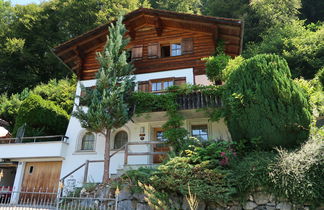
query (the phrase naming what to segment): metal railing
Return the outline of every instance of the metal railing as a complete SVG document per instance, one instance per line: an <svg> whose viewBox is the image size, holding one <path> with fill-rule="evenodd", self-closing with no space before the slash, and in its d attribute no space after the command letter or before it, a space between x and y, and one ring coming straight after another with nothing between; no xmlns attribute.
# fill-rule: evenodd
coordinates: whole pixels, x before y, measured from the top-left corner
<svg viewBox="0 0 324 210"><path fill-rule="evenodd" d="M57 141L66 142L67 144L67 140L70 138L64 135L53 135L51 136L38 136L30 137L12 138L0 138L0 144L7 144L24 143L31 143L44 142Z"/></svg>
<svg viewBox="0 0 324 210"><path fill-rule="evenodd" d="M155 141L144 141L140 142L129 142L124 145L117 150L113 152L110 156L111 159L114 155L115 155L121 151L123 151L125 148L124 159L124 165L128 165L128 160L129 156L140 156L151 155L149 156L158 155L164 155L168 153L166 152L130 152L129 150L129 146L134 145L150 145L165 144L165 142ZM92 163L104 162L104 160L86 160L86 162L82 164L66 175L61 178L60 181L63 185L66 178L67 178L79 170L84 167L83 183L87 183L88 177L89 168L89 164Z"/></svg>
<svg viewBox="0 0 324 210"><path fill-rule="evenodd" d="M42 188L17 189L17 190L10 187L0 187L0 209L11 210L28 210L37 209L48 210L52 209L61 210L70 210L74 209L91 210L110 210L117 209L118 203L118 194L116 198L109 197L112 195L107 191L104 192L98 191L89 192L85 193L76 189L68 194L69 195L62 196L58 188L54 189Z"/></svg>

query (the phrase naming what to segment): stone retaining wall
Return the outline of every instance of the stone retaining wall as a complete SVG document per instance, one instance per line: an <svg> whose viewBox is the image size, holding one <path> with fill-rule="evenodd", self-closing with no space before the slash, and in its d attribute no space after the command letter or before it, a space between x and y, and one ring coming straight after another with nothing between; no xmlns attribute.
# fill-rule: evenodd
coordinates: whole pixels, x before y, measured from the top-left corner
<svg viewBox="0 0 324 210"><path fill-rule="evenodd" d="M278 199L271 195L261 192L257 192L248 196L245 203L234 202L224 205L215 204L211 203L200 202L198 208L200 210L290 210L294 209L303 210L309 210L311 206L305 205L294 205L282 199ZM118 210L149 210L151 209L145 201L143 193L142 195L137 193L133 194L126 190L122 190L118 197ZM190 210L189 206L185 198L177 196L170 196L175 209ZM324 208L318 208L323 210Z"/></svg>

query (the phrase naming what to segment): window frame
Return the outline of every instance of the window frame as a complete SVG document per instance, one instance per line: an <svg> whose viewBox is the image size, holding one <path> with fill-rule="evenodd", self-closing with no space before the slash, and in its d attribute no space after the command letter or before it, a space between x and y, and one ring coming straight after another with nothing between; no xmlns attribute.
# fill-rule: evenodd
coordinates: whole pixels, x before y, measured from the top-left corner
<svg viewBox="0 0 324 210"><path fill-rule="evenodd" d="M125 130L118 130L115 134L113 138L113 141L112 148L110 149L114 150L118 150L125 144L121 145L121 147L115 148L116 138L118 134L122 132L126 133L127 137L127 139L126 143L129 142L129 133ZM124 147L123 151L125 149Z"/></svg>
<svg viewBox="0 0 324 210"><path fill-rule="evenodd" d="M96 150L96 135L94 133L90 132L83 132L79 141L78 150L76 151L81 152L95 152ZM87 135L89 134L93 135L93 141L92 139L93 145L93 147L90 151L90 149L82 149L85 136Z"/></svg>
<svg viewBox="0 0 324 210"><path fill-rule="evenodd" d="M170 43L170 57L180 56L183 55L182 48L182 44L181 42L179 43ZM177 54L173 55L174 50L175 51L176 52L178 52L179 50L180 54ZM180 47L176 47L175 49L173 49L173 46L178 46Z"/></svg>
<svg viewBox="0 0 324 210"><path fill-rule="evenodd" d="M173 85L167 87L170 87L175 85L175 78L173 77L169 77L171 78L167 78L155 79L149 80L149 92L155 94L160 94L165 92L167 90L164 87L164 82L171 82L172 80ZM161 82L161 90L155 91L153 91L152 86L153 88L152 84L154 83L158 83Z"/></svg>
<svg viewBox="0 0 324 210"><path fill-rule="evenodd" d="M191 136L196 138L201 141L208 141L210 136L210 131L208 123L204 124L191 124L190 127L190 134ZM199 137L203 135L200 135L200 134L197 136L197 135L193 135L193 129L194 131L193 127L196 126L206 126L207 132L207 134L202 134L205 135L207 135L207 139L199 138L198 138L199 135Z"/></svg>

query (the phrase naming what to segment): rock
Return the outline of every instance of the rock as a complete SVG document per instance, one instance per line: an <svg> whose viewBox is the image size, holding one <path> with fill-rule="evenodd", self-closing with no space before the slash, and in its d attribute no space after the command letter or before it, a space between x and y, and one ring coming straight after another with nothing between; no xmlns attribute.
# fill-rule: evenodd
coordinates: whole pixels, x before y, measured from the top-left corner
<svg viewBox="0 0 324 210"><path fill-rule="evenodd" d="M202 210L206 209L206 203L202 201L200 201L198 205L198 209L197 207L198 210Z"/></svg>
<svg viewBox="0 0 324 210"><path fill-rule="evenodd" d="M267 210L266 207L267 206L261 205L259 206L258 206L254 209L257 210Z"/></svg>
<svg viewBox="0 0 324 210"><path fill-rule="evenodd" d="M118 208L116 209L121 210L133 210L134 208L132 206L132 201L130 200L125 200L118 202Z"/></svg>
<svg viewBox="0 0 324 210"><path fill-rule="evenodd" d="M213 203L212 204L208 204L206 208L205 206L205 209L210 210L225 210L228 208L221 207ZM200 210L199 208L198 210Z"/></svg>
<svg viewBox="0 0 324 210"><path fill-rule="evenodd" d="M243 209L250 210L251 210L257 207L257 204L253 202L249 201L247 202L246 202L243 208Z"/></svg>
<svg viewBox="0 0 324 210"><path fill-rule="evenodd" d="M136 210L150 210L150 207L146 204L141 203L137 203L136 208Z"/></svg>
<svg viewBox="0 0 324 210"><path fill-rule="evenodd" d="M249 195L248 200L250 201L254 201L253 196L251 195Z"/></svg>
<svg viewBox="0 0 324 210"><path fill-rule="evenodd" d="M143 193L134 193L133 196L136 200L143 203L144 201L145 203L145 197Z"/></svg>
<svg viewBox="0 0 324 210"><path fill-rule="evenodd" d="M118 200L120 201L127 200L131 200L132 198L132 197L131 193L127 190L124 190L120 191L120 192L118 196Z"/></svg>
<svg viewBox="0 0 324 210"><path fill-rule="evenodd" d="M182 204L184 199L182 199L184 198L176 195L177 194L172 194L171 196L170 194L170 199L172 202L173 207L176 209L181 209Z"/></svg>
<svg viewBox="0 0 324 210"><path fill-rule="evenodd" d="M286 202L279 202L281 203L277 204L276 208L282 210L291 210L292 208L291 204L290 204Z"/></svg>
<svg viewBox="0 0 324 210"><path fill-rule="evenodd" d="M276 206L274 205L266 205L266 210L275 210L276 208Z"/></svg>
<svg viewBox="0 0 324 210"><path fill-rule="evenodd" d="M263 205L267 203L269 200L269 195L266 194L261 192L258 192L253 195L255 203L259 205Z"/></svg>
<svg viewBox="0 0 324 210"><path fill-rule="evenodd" d="M230 210L242 210L242 206L232 206L231 205Z"/></svg>
<svg viewBox="0 0 324 210"><path fill-rule="evenodd" d="M276 197L275 196L271 194L270 196L269 194L269 202L271 203L275 203L276 201Z"/></svg>
<svg viewBox="0 0 324 210"><path fill-rule="evenodd" d="M181 209L185 210L189 210L190 208L187 200L185 196L184 198L183 196Z"/></svg>

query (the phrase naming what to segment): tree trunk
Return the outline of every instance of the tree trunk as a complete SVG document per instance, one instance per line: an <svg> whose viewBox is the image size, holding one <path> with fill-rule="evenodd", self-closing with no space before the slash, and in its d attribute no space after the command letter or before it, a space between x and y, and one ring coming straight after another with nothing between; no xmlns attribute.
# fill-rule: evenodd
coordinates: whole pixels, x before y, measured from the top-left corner
<svg viewBox="0 0 324 210"><path fill-rule="evenodd" d="M105 145L104 162L104 168L103 181L101 181L105 184L106 184L110 182L109 174L110 176L110 135L111 131L110 129L106 131L105 136Z"/></svg>

